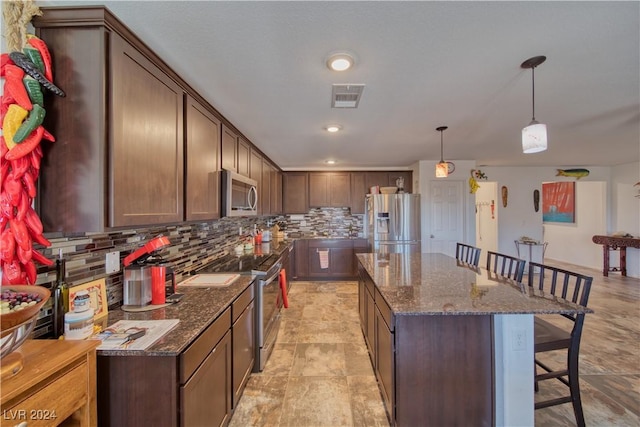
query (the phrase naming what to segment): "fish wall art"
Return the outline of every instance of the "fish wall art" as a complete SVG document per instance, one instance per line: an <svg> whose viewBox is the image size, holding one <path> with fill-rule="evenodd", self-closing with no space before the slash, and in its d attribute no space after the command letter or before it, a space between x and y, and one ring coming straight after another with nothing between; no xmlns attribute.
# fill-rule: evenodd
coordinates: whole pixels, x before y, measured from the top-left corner
<svg viewBox="0 0 640 427"><path fill-rule="evenodd" d="M573 177L574 177L578 180L583 177L585 177L589 175L590 171L586 169L580 168L576 168L578 169L557 169L557 173L556 176Z"/></svg>

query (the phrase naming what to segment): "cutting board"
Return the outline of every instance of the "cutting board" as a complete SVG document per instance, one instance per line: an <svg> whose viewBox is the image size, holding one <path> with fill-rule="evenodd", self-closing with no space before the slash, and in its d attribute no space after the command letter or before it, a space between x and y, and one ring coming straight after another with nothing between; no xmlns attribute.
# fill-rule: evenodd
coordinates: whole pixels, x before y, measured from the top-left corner
<svg viewBox="0 0 640 427"><path fill-rule="evenodd" d="M178 287L184 286L185 287L223 287L231 285L233 282L239 278L240 274L198 274L189 278L178 284Z"/></svg>

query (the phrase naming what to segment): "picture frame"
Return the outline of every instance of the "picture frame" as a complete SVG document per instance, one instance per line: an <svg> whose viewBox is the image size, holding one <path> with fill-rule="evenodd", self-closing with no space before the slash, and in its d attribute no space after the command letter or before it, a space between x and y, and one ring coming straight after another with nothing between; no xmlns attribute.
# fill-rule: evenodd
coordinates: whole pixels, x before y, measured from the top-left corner
<svg viewBox="0 0 640 427"><path fill-rule="evenodd" d="M108 314L108 305L106 289L106 280L102 278L81 285L75 286L69 288L69 310L71 313L74 309L74 299L78 292L83 291L88 291L90 298L90 305L94 310L94 322L97 322L105 318Z"/></svg>
<svg viewBox="0 0 640 427"><path fill-rule="evenodd" d="M564 223L566 224L575 223L575 182L565 182L551 182L542 184L542 201L543 223Z"/></svg>

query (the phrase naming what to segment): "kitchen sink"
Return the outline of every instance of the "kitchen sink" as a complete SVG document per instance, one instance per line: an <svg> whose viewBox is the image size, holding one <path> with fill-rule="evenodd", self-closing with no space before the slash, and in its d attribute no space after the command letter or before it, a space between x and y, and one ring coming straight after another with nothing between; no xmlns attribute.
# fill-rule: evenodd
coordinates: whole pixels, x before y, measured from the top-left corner
<svg viewBox="0 0 640 427"><path fill-rule="evenodd" d="M234 283L240 276L240 274L195 274L177 285L179 286L188 287L227 287Z"/></svg>

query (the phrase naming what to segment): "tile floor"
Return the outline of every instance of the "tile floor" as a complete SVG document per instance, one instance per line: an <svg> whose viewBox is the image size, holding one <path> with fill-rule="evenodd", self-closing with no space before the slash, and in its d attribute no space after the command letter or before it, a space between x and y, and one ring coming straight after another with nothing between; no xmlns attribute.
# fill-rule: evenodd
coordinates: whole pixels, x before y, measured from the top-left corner
<svg viewBox="0 0 640 427"><path fill-rule="evenodd" d="M357 309L358 305L357 282L292 282L289 297L290 305L288 309L284 309L276 346L262 373L252 375L230 423L234 427L261 426L292 426L301 427L332 426L389 426L388 422L361 331Z"/></svg>
<svg viewBox="0 0 640 427"><path fill-rule="evenodd" d="M251 375L239 405L230 422L231 427L294 426L298 427L381 426L389 425L359 325L356 282L292 282L289 299L291 307L283 311L283 319L276 346L263 372ZM546 260L549 264L556 265L594 277L589 306L596 312L587 316L583 333L580 363L582 398L587 426L640 426L640 279L621 277L619 273L611 273L608 278L603 277L600 271ZM571 426L576 424L570 404L535 411L535 426ZM541 385L540 396L552 395L557 388L552 382Z"/></svg>

